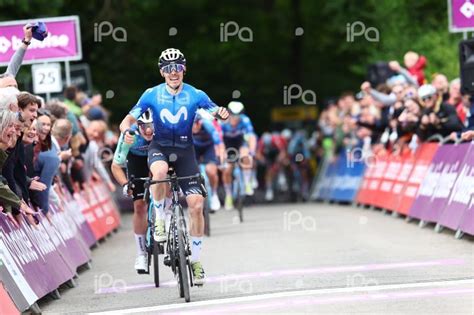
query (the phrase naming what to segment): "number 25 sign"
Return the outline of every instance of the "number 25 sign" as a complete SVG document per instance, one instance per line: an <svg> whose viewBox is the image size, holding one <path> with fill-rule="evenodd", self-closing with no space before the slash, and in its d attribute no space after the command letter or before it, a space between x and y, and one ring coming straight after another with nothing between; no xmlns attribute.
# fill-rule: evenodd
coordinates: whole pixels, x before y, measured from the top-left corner
<svg viewBox="0 0 474 315"><path fill-rule="evenodd" d="M32 66L33 86L34 93L37 94L52 93L61 92L63 87L62 86L61 67L59 63L52 63L48 64L36 64Z"/></svg>

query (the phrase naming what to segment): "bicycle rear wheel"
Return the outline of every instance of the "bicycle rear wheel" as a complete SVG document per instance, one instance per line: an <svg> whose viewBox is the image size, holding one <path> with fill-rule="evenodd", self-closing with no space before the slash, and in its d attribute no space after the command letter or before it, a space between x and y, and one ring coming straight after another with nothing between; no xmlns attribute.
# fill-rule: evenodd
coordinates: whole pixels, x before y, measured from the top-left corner
<svg viewBox="0 0 474 315"><path fill-rule="evenodd" d="M185 238L184 234L186 228L183 222L184 218L181 214L182 212L181 207L176 207L178 222L178 227L177 231L178 237L178 258L179 262L178 267L178 283L180 287L180 297L184 297L186 302L190 302L190 290L189 285L188 264L186 249L185 245Z"/></svg>

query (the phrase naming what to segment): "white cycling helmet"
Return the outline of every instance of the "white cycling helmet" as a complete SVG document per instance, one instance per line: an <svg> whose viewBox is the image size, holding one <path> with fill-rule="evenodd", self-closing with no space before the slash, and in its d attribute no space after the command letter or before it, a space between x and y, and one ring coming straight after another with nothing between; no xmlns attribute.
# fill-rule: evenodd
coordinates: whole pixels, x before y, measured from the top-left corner
<svg viewBox="0 0 474 315"><path fill-rule="evenodd" d="M437 92L436 88L433 85L429 84L423 84L418 90L418 95L419 99L423 100L425 98L436 94Z"/></svg>
<svg viewBox="0 0 474 315"><path fill-rule="evenodd" d="M143 113L137 120L139 122L145 124L149 123L153 123L153 120L152 113L151 109L149 109Z"/></svg>
<svg viewBox="0 0 474 315"><path fill-rule="evenodd" d="M242 102L236 101L231 101L228 105L228 110L232 113L230 114L238 115L242 113L244 109L244 104L243 106Z"/></svg>
<svg viewBox="0 0 474 315"><path fill-rule="evenodd" d="M291 139L292 135L292 131L289 129L284 129L281 134L282 137L287 140Z"/></svg>
<svg viewBox="0 0 474 315"><path fill-rule="evenodd" d="M179 64L186 65L186 60L183 53L178 49L172 48L168 48L162 52L159 58L159 60L158 65L160 69L168 65L173 63L175 64Z"/></svg>

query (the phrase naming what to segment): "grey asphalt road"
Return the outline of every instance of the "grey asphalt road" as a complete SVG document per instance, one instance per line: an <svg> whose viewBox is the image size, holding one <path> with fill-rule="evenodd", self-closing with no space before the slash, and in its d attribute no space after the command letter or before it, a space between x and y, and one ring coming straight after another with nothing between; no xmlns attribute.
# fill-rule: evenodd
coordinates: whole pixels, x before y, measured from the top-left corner
<svg viewBox="0 0 474 315"><path fill-rule="evenodd" d="M134 270L135 247L131 226L131 214L124 215L122 228L93 251L92 269L80 272L77 288L61 290L61 300L47 300L39 304L45 314L246 314L294 313L317 314L474 314L474 239L468 237L457 241L452 231L434 232L432 227L419 228L416 223L386 215L379 211L348 206L312 203L308 204L277 204L253 206L245 210L245 223L239 224L235 211L221 211L212 216L212 236L204 240L202 260L209 280L203 288L191 288L191 304L179 298L175 281L169 269L161 265L162 287L154 288L152 275L137 275Z"/></svg>

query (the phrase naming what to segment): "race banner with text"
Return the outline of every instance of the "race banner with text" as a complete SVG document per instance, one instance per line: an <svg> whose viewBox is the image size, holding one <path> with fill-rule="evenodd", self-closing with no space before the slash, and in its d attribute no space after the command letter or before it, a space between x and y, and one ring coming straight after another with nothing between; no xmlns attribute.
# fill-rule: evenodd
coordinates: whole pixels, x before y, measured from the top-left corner
<svg viewBox="0 0 474 315"><path fill-rule="evenodd" d="M410 217L418 218L427 222L437 222L439 219L459 173L467 153L470 147L470 143L466 143L457 145L451 144L446 144L439 147L434 157L427 173L421 185L414 203L409 212Z"/></svg>
<svg viewBox="0 0 474 315"><path fill-rule="evenodd" d="M445 208L438 222L442 226L447 227L453 230L457 230L460 226L467 212L474 194L474 144L470 143L470 147L458 176L455 182L450 195L446 203ZM474 221L474 218L470 219Z"/></svg>
<svg viewBox="0 0 474 315"><path fill-rule="evenodd" d="M42 41L33 39L24 56L23 64L28 64L50 62L55 61L82 60L82 55L81 40L79 22L78 16L65 16L67 17L45 18L37 19L46 24L48 31L48 36ZM37 20L19 20L18 21L0 22L0 66L6 66L15 52L21 47L23 36L23 26L32 22L37 22Z"/></svg>
<svg viewBox="0 0 474 315"><path fill-rule="evenodd" d="M403 214L407 215L417 195L420 186L428 170L432 160L435 154L438 149L439 145L438 143L423 143L417 150L415 154L414 160L415 164L405 185L401 192L399 200L396 211Z"/></svg>

